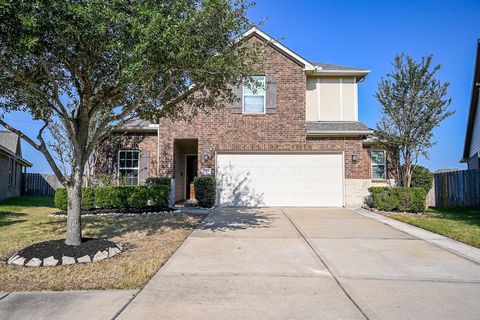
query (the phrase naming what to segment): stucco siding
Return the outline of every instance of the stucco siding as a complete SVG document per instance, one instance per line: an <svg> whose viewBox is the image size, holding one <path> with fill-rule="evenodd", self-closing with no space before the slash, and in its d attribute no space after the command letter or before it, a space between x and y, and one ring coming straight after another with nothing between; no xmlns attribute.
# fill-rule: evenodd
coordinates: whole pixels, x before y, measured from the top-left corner
<svg viewBox="0 0 480 320"><path fill-rule="evenodd" d="M357 121L357 85L354 77L307 77L306 100L306 121Z"/></svg>

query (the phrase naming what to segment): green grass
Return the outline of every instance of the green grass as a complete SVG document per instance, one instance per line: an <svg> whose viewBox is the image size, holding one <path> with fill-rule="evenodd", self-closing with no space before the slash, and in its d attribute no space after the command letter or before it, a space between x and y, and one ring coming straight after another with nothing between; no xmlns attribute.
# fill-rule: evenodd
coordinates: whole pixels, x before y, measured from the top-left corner
<svg viewBox="0 0 480 320"><path fill-rule="evenodd" d="M30 244L48 240L65 238L66 217L54 217L49 214L60 210L53 207L53 198L20 197L0 202L0 291L63 290L102 289L129 289L143 286L183 242L203 217L190 215L168 214L145 216L121 217L103 216L82 218L83 235L87 237L106 237L122 244L126 250L116 257L93 263L53 267L31 268L7 265L6 261L12 255Z"/></svg>
<svg viewBox="0 0 480 320"><path fill-rule="evenodd" d="M445 236L471 245L480 248L480 209L474 208L450 208L448 209L428 209L428 211L423 214L388 214L389 217Z"/></svg>

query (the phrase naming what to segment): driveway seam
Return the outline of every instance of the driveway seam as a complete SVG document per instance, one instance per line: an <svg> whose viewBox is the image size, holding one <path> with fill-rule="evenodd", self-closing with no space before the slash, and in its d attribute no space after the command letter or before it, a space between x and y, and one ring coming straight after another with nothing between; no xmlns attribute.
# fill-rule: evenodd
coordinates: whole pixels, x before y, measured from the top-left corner
<svg viewBox="0 0 480 320"><path fill-rule="evenodd" d="M284 208L280 208L280 209L299 234L301 237L310 248L318 259L323 265L330 274L340 288L347 297L352 303L367 320L369 320L369 318L365 312L360 306L347 291L344 287L340 281L331 270L329 267L317 252L312 244L306 237L300 229L290 218L283 209Z"/></svg>
<svg viewBox="0 0 480 320"><path fill-rule="evenodd" d="M11 292L8 292L2 296L0 296L0 300L2 300L11 294Z"/></svg>

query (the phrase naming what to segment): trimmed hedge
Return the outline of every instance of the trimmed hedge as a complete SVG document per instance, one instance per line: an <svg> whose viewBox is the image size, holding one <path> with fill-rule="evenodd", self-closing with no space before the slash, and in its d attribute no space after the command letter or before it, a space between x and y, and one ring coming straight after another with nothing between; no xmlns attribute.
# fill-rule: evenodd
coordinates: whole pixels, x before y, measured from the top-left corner
<svg viewBox="0 0 480 320"><path fill-rule="evenodd" d="M414 167L413 165L412 176L411 187L421 187L425 189L428 192L432 187L434 176L432 172L427 168L419 165L415 165Z"/></svg>
<svg viewBox="0 0 480 320"><path fill-rule="evenodd" d="M377 209L383 211L389 211L422 212L426 209L425 205L425 201L427 193L424 188L405 188L397 187L393 188L387 187L371 187L369 190L371 194L372 206Z"/></svg>
<svg viewBox="0 0 480 320"><path fill-rule="evenodd" d="M216 189L216 182L214 177L208 176L210 177L196 177L193 182L195 189L195 196L198 203L201 207L211 208L215 205Z"/></svg>
<svg viewBox="0 0 480 320"><path fill-rule="evenodd" d="M54 202L55 207L66 212L68 204L67 194L67 190L64 188L55 189Z"/></svg>
<svg viewBox="0 0 480 320"><path fill-rule="evenodd" d="M116 186L106 187L82 188L82 210L101 209L126 208L133 208L138 209L145 208L152 204L159 207L167 207L171 187L163 185L145 185L143 186ZM68 202L66 189L56 189L54 199L55 207L66 212Z"/></svg>
<svg viewBox="0 0 480 320"><path fill-rule="evenodd" d="M82 188L82 203L81 205L83 210L89 210L95 208L95 190L92 188ZM66 211L68 206L67 192L65 188L55 189L54 201L55 207L61 210Z"/></svg>

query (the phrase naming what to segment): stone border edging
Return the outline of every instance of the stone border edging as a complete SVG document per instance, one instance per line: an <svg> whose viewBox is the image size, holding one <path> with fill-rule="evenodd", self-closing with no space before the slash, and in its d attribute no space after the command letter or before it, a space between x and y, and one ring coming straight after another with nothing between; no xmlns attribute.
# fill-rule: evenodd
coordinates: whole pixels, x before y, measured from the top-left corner
<svg viewBox="0 0 480 320"><path fill-rule="evenodd" d="M387 225L425 241L431 244L461 256L474 262L480 264L480 249L464 243L424 229L399 221L377 213L361 208L347 208L348 210Z"/></svg>
<svg viewBox="0 0 480 320"><path fill-rule="evenodd" d="M32 258L28 261L23 257L17 254L8 259L7 264L20 266L31 267L48 267L68 265L95 262L110 258L116 255L121 253L123 250L123 245L116 243L114 247L109 247L104 250L98 252L92 257L89 255L85 255L81 257L77 258L66 256L62 256L61 261L56 259L52 256L46 258L42 260L38 258Z"/></svg>

